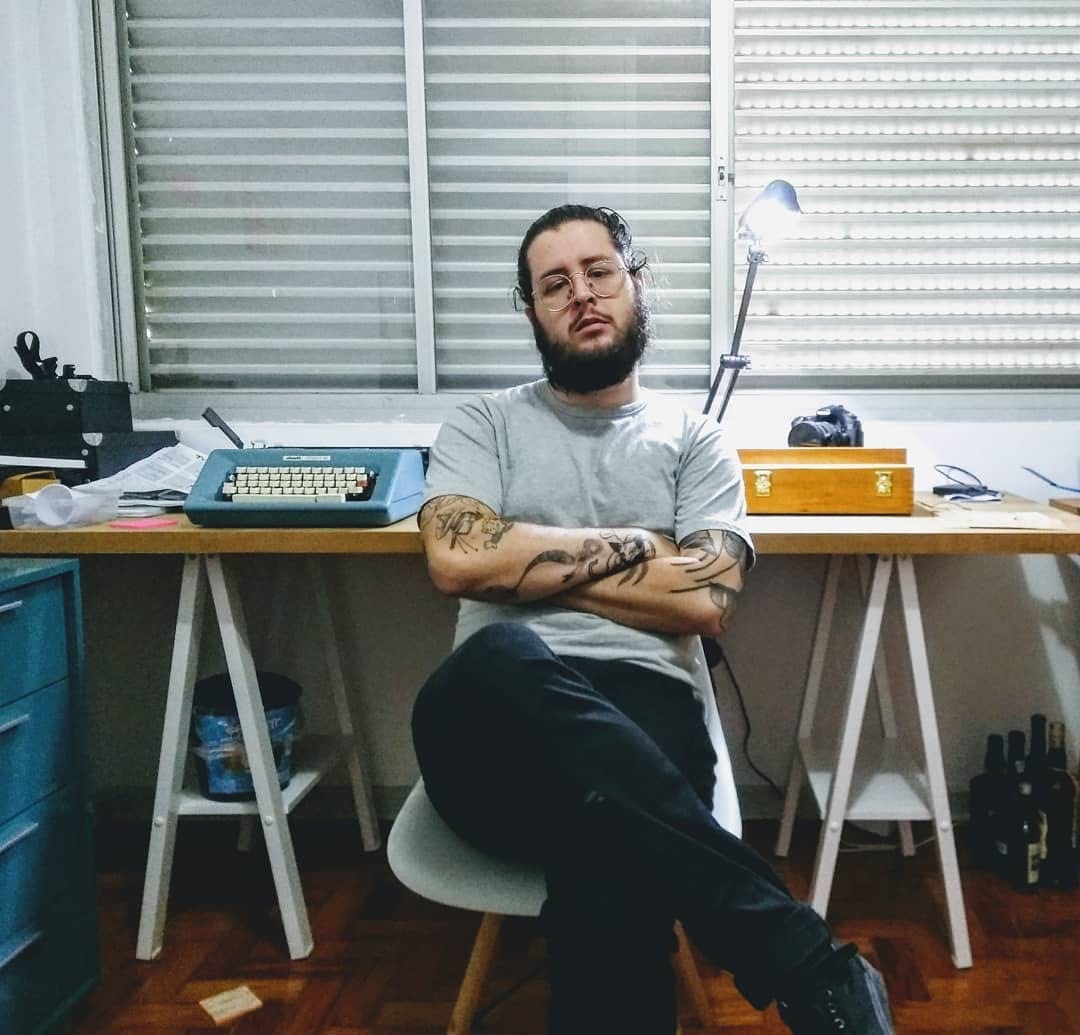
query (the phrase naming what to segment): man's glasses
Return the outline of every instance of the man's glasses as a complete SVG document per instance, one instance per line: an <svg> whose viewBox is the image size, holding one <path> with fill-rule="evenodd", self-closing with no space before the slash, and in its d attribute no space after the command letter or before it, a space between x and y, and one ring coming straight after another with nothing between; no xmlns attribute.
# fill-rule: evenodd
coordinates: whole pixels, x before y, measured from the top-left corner
<svg viewBox="0 0 1080 1035"><path fill-rule="evenodd" d="M623 265L610 261L603 261L592 265L582 273L576 273L571 276L558 274L542 278L536 291L536 298L544 308L552 312L560 312L567 308L573 300L574 294L573 276L583 275L588 290L597 297L604 298L612 297L619 293L625 282L627 270Z"/></svg>

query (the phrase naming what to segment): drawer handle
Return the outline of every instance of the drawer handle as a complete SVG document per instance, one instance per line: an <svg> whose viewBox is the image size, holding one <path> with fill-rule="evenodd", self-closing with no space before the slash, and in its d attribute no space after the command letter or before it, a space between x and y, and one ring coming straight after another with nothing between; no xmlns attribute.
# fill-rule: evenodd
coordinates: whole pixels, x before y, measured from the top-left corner
<svg viewBox="0 0 1080 1035"><path fill-rule="evenodd" d="M0 855L1 855L34 833L39 827L39 823L35 821L29 823L10 837L4 843L0 844Z"/></svg>
<svg viewBox="0 0 1080 1035"><path fill-rule="evenodd" d="M29 721L30 714L26 713L0 726L0 735L10 732Z"/></svg>
<svg viewBox="0 0 1080 1035"><path fill-rule="evenodd" d="M0 959L0 971L11 964L20 956L44 937L44 931L38 930L32 932L10 950L7 955Z"/></svg>
<svg viewBox="0 0 1080 1035"><path fill-rule="evenodd" d="M2 614L15 611L23 605L23 600L19 599L5 604L0 604L0 614Z"/></svg>

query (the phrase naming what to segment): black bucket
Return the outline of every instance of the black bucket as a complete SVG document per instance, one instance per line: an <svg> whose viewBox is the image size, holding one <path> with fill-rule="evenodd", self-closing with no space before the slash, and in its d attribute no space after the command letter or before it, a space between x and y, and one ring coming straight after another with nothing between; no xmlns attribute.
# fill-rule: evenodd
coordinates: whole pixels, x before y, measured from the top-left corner
<svg viewBox="0 0 1080 1035"><path fill-rule="evenodd" d="M217 801L251 801L255 795L230 678L226 672L200 679L195 685L190 739L201 793L209 799ZM291 781L291 757L301 688L297 683L276 673L260 671L256 673L262 704L266 717L279 785L283 790Z"/></svg>

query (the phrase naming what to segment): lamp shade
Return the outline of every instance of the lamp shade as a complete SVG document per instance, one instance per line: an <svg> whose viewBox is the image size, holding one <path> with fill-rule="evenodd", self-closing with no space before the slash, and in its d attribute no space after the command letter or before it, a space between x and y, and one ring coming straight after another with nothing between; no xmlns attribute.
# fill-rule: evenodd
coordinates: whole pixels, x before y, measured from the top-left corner
<svg viewBox="0 0 1080 1035"><path fill-rule="evenodd" d="M753 200L740 217L737 228L737 239L750 241L754 244L770 239L783 236L801 212L795 189L790 183L784 180L777 179L769 182Z"/></svg>

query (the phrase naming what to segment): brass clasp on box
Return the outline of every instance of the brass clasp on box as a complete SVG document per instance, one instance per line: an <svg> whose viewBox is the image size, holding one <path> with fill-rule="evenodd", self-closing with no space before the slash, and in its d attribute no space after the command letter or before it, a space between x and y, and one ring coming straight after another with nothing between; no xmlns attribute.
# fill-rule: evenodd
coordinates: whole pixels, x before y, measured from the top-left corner
<svg viewBox="0 0 1080 1035"><path fill-rule="evenodd" d="M875 473L875 482L876 494L879 496L893 496L893 476L891 471L887 470L877 470Z"/></svg>
<svg viewBox="0 0 1080 1035"><path fill-rule="evenodd" d="M771 495L772 485L772 471L767 469L755 469L754 474L754 485L755 495L761 497L766 497Z"/></svg>

